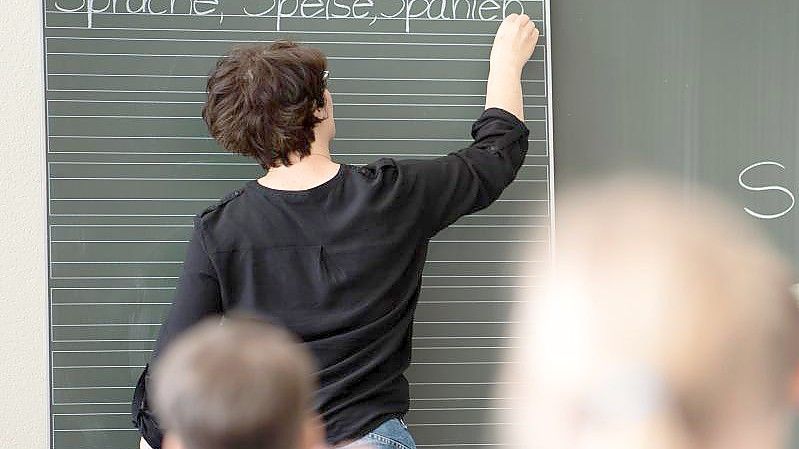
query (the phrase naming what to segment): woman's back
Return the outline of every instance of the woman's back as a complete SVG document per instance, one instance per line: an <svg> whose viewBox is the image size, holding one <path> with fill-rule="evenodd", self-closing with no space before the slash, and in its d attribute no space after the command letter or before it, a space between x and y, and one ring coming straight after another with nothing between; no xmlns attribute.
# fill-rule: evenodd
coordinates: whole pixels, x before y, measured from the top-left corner
<svg viewBox="0 0 799 449"><path fill-rule="evenodd" d="M410 335L412 318L418 295L427 240L416 225L418 210L411 206L392 166L361 168L342 165L338 174L326 183L306 191L279 191L251 182L232 198L202 215L199 222L211 263L218 268L222 312L237 310L266 315L300 336L317 357L320 384L316 403L328 424L328 432L333 435L358 432L391 416L401 416L407 408L408 386L402 374L410 359Z"/></svg>
<svg viewBox="0 0 799 449"><path fill-rule="evenodd" d="M525 155L527 130L521 122L507 112L494 109L486 111L474 127L475 145L451 155L432 160L395 161L386 158L361 168L342 164L333 178L311 189L299 191L275 190L252 181L199 215L172 310L159 338L156 354L177 335L204 315L242 311L260 314L288 328L309 345L318 364L320 384L316 403L326 422L329 439L334 442L362 434L388 418L404 416L408 409L408 384L403 374L411 359L411 324L421 288L421 279L429 238L461 216L490 205L513 179Z"/></svg>

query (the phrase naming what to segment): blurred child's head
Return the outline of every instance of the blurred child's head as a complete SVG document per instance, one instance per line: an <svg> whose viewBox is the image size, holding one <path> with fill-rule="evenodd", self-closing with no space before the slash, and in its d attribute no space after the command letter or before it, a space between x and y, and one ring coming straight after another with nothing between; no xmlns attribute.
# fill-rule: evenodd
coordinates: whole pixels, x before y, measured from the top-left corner
<svg viewBox="0 0 799 449"><path fill-rule="evenodd" d="M167 430L163 445L167 449L307 449L320 443L324 437L313 413L311 399L314 388L311 356L287 332L254 319L237 318L223 320L211 319L198 324L170 345L154 367L154 409Z"/></svg>
<svg viewBox="0 0 799 449"><path fill-rule="evenodd" d="M520 323L515 329L521 347L513 352L515 362L505 375L521 383L508 389L513 419L527 423L512 432L518 447L556 449L689 448L693 449L778 448L791 403L790 390L799 357L797 308L790 295L789 270L780 256L760 237L743 213L738 213L705 193L693 193L687 202L680 186L637 178L625 178L575 189L559 200L554 255L546 286L518 310Z"/></svg>

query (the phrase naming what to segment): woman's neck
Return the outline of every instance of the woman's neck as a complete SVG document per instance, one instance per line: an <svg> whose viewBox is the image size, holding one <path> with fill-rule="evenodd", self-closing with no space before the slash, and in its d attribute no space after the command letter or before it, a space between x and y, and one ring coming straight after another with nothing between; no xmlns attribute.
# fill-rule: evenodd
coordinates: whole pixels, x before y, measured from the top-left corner
<svg viewBox="0 0 799 449"><path fill-rule="evenodd" d="M319 148L312 146L310 154L301 158L292 154L291 160L292 164L288 166L281 166L270 168L264 176L258 179L259 184L273 189L293 191L310 189L326 182L334 177L338 172L340 164L333 162L327 147Z"/></svg>

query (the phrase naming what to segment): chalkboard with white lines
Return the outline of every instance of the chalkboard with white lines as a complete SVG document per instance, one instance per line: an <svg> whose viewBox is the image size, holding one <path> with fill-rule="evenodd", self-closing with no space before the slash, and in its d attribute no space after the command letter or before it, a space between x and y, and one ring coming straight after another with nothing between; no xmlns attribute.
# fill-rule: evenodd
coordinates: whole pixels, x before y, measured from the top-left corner
<svg viewBox="0 0 799 449"><path fill-rule="evenodd" d="M340 162L366 164L380 157L433 158L469 144L469 126L482 110L491 41L502 15L523 11L534 19L544 35L523 76L526 123L531 130L530 151L519 176L497 203L442 232L431 242L414 332L414 363L407 374L413 387L409 422L420 448L501 447L492 437L503 425L493 413L497 371L503 363L503 349L514 344L505 334L511 306L521 290L536 288L536 277L520 277L518 267L530 257L520 249L533 246L549 247L551 201L550 128L546 2L533 0L45 0L48 196L53 448L135 448L137 436L128 417L133 384L149 356L160 323L170 303L194 215L222 195L263 174L250 160L223 152L208 135L200 118L205 78L217 58L234 44L290 39L320 48L328 55L337 127L332 153Z"/></svg>

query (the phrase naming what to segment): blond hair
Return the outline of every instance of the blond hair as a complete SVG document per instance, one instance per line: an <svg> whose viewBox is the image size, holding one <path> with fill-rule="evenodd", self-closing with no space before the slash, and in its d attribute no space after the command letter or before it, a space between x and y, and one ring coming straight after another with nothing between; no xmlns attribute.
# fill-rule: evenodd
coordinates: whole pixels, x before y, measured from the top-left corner
<svg viewBox="0 0 799 449"><path fill-rule="evenodd" d="M512 433L518 447L556 449L626 449L617 436L624 434L649 448L709 447L725 423L765 420L786 413L788 386L799 355L797 308L789 294L789 273L786 263L742 216L709 194L694 189L688 202L680 185L651 181L647 178L627 177L574 189L560 200L555 251L547 283L535 298L530 298L517 310L519 323L513 331L520 343L506 376L517 383L503 394L511 397L509 419L527 423Z"/></svg>

